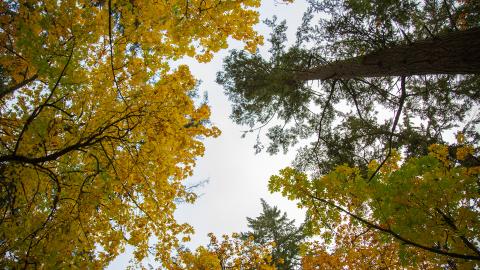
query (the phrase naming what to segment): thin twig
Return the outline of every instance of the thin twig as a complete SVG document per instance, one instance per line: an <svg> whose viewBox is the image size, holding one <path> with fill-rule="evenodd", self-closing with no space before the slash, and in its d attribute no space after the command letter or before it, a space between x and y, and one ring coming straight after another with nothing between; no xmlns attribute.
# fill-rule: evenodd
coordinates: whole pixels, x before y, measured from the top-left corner
<svg viewBox="0 0 480 270"><path fill-rule="evenodd" d="M320 143L322 130L322 123L324 119L326 112L327 109L330 105L331 99L333 98L334 90L335 92L335 87L337 80L334 80L332 83L331 90L327 99L324 105L320 119L318 127L318 132L317 130L318 136L317 141L313 150L314 150L315 157L317 160L317 166L321 165L320 164L320 161L318 157L317 150L318 152L318 147Z"/></svg>
<svg viewBox="0 0 480 270"><path fill-rule="evenodd" d="M112 27L112 12L113 14L112 7L112 1L110 0L108 2L108 24L109 30L108 28L109 37L109 41L110 61L111 67L114 84L116 88L118 94L124 103L128 106L128 105L124 97L121 92L115 73L114 60L113 46Z"/></svg>
<svg viewBox="0 0 480 270"><path fill-rule="evenodd" d="M379 171L388 159L390 157L392 150L392 145L393 135L395 131L397 125L403 108L404 102L407 96L405 88L405 78L403 75L401 78L401 95L399 99L399 106L395 116L394 121L392 127L391 133L389 137L388 146L388 152L386 156L380 164L375 171L367 181L368 182L370 182L375 176Z"/></svg>

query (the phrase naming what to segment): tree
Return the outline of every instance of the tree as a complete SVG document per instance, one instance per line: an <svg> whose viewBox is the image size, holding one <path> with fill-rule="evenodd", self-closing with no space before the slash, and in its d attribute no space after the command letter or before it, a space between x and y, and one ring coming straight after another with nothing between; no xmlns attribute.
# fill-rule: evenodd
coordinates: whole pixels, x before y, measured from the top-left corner
<svg viewBox="0 0 480 270"><path fill-rule="evenodd" d="M319 241L310 243L306 249L306 253L302 258L302 269L306 270L323 269L360 269L364 270L371 269L439 269L439 264L435 262L431 263L432 258L428 252L422 252L413 248L405 247L394 241L385 242L381 235L368 228L364 228L350 224L342 224L335 227L335 233L329 243L335 243L334 245Z"/></svg>
<svg viewBox="0 0 480 270"><path fill-rule="evenodd" d="M274 244L268 243L262 246L255 245L253 239L249 238L244 238L235 233L231 236L225 235L220 243L213 234L209 234L210 242L207 247L201 246L197 248L195 252L192 252L187 249L179 251L170 269L175 270L225 270L229 269L236 270L273 270L277 268L270 265L271 258L269 254Z"/></svg>
<svg viewBox="0 0 480 270"><path fill-rule="evenodd" d="M353 58L342 60L312 68L308 70L296 72L295 76L299 80L304 80L350 79L358 77L408 76L417 75L446 74L480 74L480 28L476 27L471 29L449 33L429 38L428 40L410 42L404 45L399 45L383 49Z"/></svg>
<svg viewBox="0 0 480 270"><path fill-rule="evenodd" d="M260 246L268 245L268 243L275 243L271 251L271 263L278 269L296 269L299 265L299 255L300 246L306 237L302 226L296 227L293 220L288 220L286 213L282 213L276 206L272 207L265 202L265 200L261 199L262 209L262 213L256 218L247 218L248 226L252 231L241 234L246 239L251 237L256 244Z"/></svg>
<svg viewBox="0 0 480 270"><path fill-rule="evenodd" d="M425 155L430 144L444 142L442 134L458 122L465 122L463 134L475 137L475 119L469 122L464 120L478 101L478 75L453 76L441 75L424 75L442 72L425 65L411 63L412 54L419 54L417 48L430 44L443 44L452 37L467 37L454 39L475 42L478 23L475 19L480 9L477 3L466 1L455 7L456 13L452 15L453 4L449 1L418 4L407 1L310 1L311 7L305 15L303 24L297 32L297 41L290 49L286 48L285 23L279 23L274 20L266 21L272 28L270 58L266 60L258 54L234 51L225 59L223 72L218 73L217 81L223 85L233 104L232 119L238 123L251 126L251 131L262 130L273 118L284 122L270 128L267 133L270 143L266 151L275 153L282 149L286 151L301 139L314 137L315 142L301 150L297 164L315 168L324 174L343 162L360 165L365 169L370 160L386 155L391 147L405 147L410 155ZM472 61L458 68L435 65L447 73L478 73L478 51L471 51ZM443 57L436 52L421 58L421 62L438 63L429 57ZM325 79L318 89L306 83L312 79ZM394 116L390 121L383 115L378 115L378 107ZM465 51L460 46L455 49L445 51L460 55ZM326 13L330 16L320 16L318 24L313 22L317 13ZM458 23L452 25L448 19L452 16L458 19ZM258 151L265 147L259 142L256 147ZM379 62L391 68L380 68ZM364 67L366 63L374 62L369 68ZM343 73L337 72L340 64ZM413 123L412 119L422 119ZM416 74L423 75L407 77Z"/></svg>
<svg viewBox="0 0 480 270"><path fill-rule="evenodd" d="M299 149L292 167L281 171L280 176L272 178L270 188L290 198L299 200L307 209L317 234L326 237L322 232L346 216L349 223L357 223L395 241L435 255L433 262L439 260L453 268L459 265L469 269L478 262L478 207L463 204L478 201L478 185L475 181L475 171L480 164L476 148L480 137L478 130L479 117L475 110L479 105L478 48L472 50L472 62L456 67L441 60L439 66L444 72L433 69L428 65L409 64L411 55L417 53L422 44L432 44L430 56L420 54L421 63L437 61L428 57L444 57L437 46L454 36L459 38L478 31L480 8L478 1L312 1L297 34L297 40L291 48L286 47L285 23L274 20L266 21L272 28L270 58L235 50L224 60L224 70L218 74L217 81L223 85L233 104L232 120L250 126L250 132L259 131L274 122L266 134L269 140L267 151L273 154L282 149L286 151L301 140L310 140L310 144ZM453 145L447 134L461 133L462 140ZM462 46L458 45L447 53L462 55ZM309 79L324 79L318 87L308 83ZM433 156L439 148L443 154L439 160ZM260 140L255 147L260 152L264 147ZM372 66L360 70L369 60L373 62ZM429 240L422 238L421 233L431 236ZM470 154L458 156L459 150ZM449 165L442 165L443 160L449 160ZM470 40L477 43L477 35ZM342 72L336 71L342 64ZM404 165L396 164L401 159Z"/></svg>
<svg viewBox="0 0 480 270"><path fill-rule="evenodd" d="M429 257L435 255L430 260L430 264L435 263L438 267L442 265L453 265L462 269L471 269L480 266L480 248L477 241L479 233L480 213L477 206L480 200L478 193L478 176L480 172L480 166L466 167L460 165L460 161L471 155L478 155L470 144L458 147L455 160L449 157L448 147L444 145L432 145L428 156L408 159L401 164L401 157L396 151L370 182L368 177L373 174L377 166L376 161L370 164L369 176L363 177L358 167L340 166L330 173L318 178L308 179L307 175L292 168L286 168L280 171L279 176L271 176L269 187L272 192L279 192L291 199L299 200L299 204L307 210L313 232L329 240L331 232L346 235L342 224L352 224L368 231L373 231L385 235L383 242L390 243L394 240L402 244L421 251L421 254L427 252Z"/></svg>
<svg viewBox="0 0 480 270"><path fill-rule="evenodd" d="M196 157L204 153L203 138L219 136L219 130L208 123L209 113L208 105L195 103L195 89L197 82L183 64L172 70L169 64L183 57L193 57L202 62L209 61L213 53L227 46L227 38L231 37L246 42L248 49L253 49L262 40L251 28L258 20L258 13L251 9L260 5L258 0L234 1L193 0L183 1L131 1L123 0L33 1L3 1L0 5L0 207L0 264L2 268L100 268L105 266L129 244L135 247L134 256L138 263L150 253L166 265L171 261L170 252L179 245L178 234L192 232L190 225L177 223L173 215L178 201L193 202L196 196L181 183L191 173ZM157 241L153 247L148 241L154 235Z"/></svg>

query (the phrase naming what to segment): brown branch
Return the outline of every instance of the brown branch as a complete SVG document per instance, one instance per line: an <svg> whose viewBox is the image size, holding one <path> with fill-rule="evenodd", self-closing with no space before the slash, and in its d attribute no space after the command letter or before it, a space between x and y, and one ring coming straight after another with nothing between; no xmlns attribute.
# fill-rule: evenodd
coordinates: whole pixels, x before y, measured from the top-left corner
<svg viewBox="0 0 480 270"><path fill-rule="evenodd" d="M452 28L458 31L459 30L456 24L451 12L448 4L446 0L443 1L443 2L448 15L449 21L451 25Z"/></svg>
<svg viewBox="0 0 480 270"><path fill-rule="evenodd" d="M82 149L82 148L96 144L100 142L105 139L121 139L127 135L131 129L127 129L124 134L119 135L118 137L114 137L107 135L103 135L105 131L112 127L115 127L117 123L132 117L141 116L136 114L130 113L98 129L95 133L88 137L80 140L76 143L51 154L40 157L29 157L21 155L17 155L15 152L12 154L0 156L0 162L16 162L32 164L37 164L41 163L55 160L60 157L70 152ZM136 128L135 124L132 128Z"/></svg>
<svg viewBox="0 0 480 270"><path fill-rule="evenodd" d="M330 92L328 97L324 105L324 107L321 114L318 126L318 136L317 141L313 150L316 158L317 160L317 165L319 166L320 162L321 163L318 157L317 150L318 152L318 147L320 143L322 130L322 123L324 119L326 112L327 109L330 105L331 100L335 91L336 80L335 79L332 83Z"/></svg>
<svg viewBox="0 0 480 270"><path fill-rule="evenodd" d="M63 68L49 95L43 104L35 109L26 121L20 133L13 152L15 154L17 151L24 134L27 130L30 125L33 121L41 112L46 105L53 96L55 91L58 87L60 83L61 79L62 79L66 72L66 70L72 58L75 45L75 41L72 45L71 51L66 63ZM74 41L75 37L73 35L70 39Z"/></svg>
<svg viewBox="0 0 480 270"><path fill-rule="evenodd" d="M108 0L108 24L109 30L108 28L109 40L110 61L112 73L114 84L117 90L117 93L125 104L126 104L126 100L122 94L116 78L115 72L114 61L113 45L112 28L112 11L113 13L112 6L112 1Z"/></svg>
<svg viewBox="0 0 480 270"><path fill-rule="evenodd" d="M459 235L460 238L465 245L480 256L480 250L471 242L466 238L464 234L461 233L460 232L452 219L452 218L447 215L437 207L437 208L434 209L442 216L442 218L446 223L449 226L453 229L455 233L460 233Z"/></svg>
<svg viewBox="0 0 480 270"><path fill-rule="evenodd" d="M346 83L342 80L340 80L341 82L347 90L348 93L352 98L354 102L355 108L356 106L357 113L361 121L366 122L362 115L360 110L359 108L359 104L356 97L356 93L355 90L350 88L347 83Z"/></svg>
<svg viewBox="0 0 480 270"><path fill-rule="evenodd" d="M21 82L17 84L4 89L1 89L0 92L0 99L3 99L6 95L10 94L19 89L25 86L34 81L38 78L38 74L36 74L31 77L27 79L26 79Z"/></svg>
<svg viewBox="0 0 480 270"><path fill-rule="evenodd" d="M374 172L366 182L370 182L380 170L383 166L390 156L392 151L392 144L393 136L401 114L405 100L407 96L405 86L405 78L403 75L401 78L401 95L399 99L399 106L394 119L391 132L388 143L388 152L386 156Z"/></svg>
<svg viewBox="0 0 480 270"><path fill-rule="evenodd" d="M359 221L369 227L385 233L390 235L396 239L399 240L405 244L425 250L434 253L454 258L458 258L463 259L480 261L480 256L471 255L445 251L432 247L426 246L408 239L402 236L388 228L385 228L372 222L341 207L330 201L313 195L308 192L307 191L306 195L311 198L317 200L338 210Z"/></svg>

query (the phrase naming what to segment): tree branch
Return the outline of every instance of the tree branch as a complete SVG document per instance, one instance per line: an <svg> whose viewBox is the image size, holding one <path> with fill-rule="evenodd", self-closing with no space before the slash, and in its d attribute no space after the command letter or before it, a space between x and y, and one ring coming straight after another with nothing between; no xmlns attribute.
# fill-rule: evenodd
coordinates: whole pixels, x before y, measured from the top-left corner
<svg viewBox="0 0 480 270"><path fill-rule="evenodd" d="M388 152L386 156L374 172L366 182L370 182L375 176L379 171L388 159L390 157L392 150L392 145L393 135L395 131L397 125L404 105L404 102L407 96L405 86L405 78L403 75L401 78L401 95L399 99L399 106L395 116L394 121L392 127L391 133L389 137L388 146Z"/></svg>
<svg viewBox="0 0 480 270"><path fill-rule="evenodd" d="M75 42L73 42L71 50L68 58L66 63L63 68L49 95L43 104L36 108L28 118L25 123L20 133L14 149L13 154L15 154L18 150L20 143L23 138L24 133L25 133L30 125L33 121L41 112L46 105L53 96L55 91L58 87L60 83L61 79L62 79L66 72L66 70L71 60L73 55L73 51L75 46ZM74 35L73 37L72 35L71 39L75 39Z"/></svg>
<svg viewBox="0 0 480 270"><path fill-rule="evenodd" d="M432 247L426 246L408 239L396 233L390 229L385 228L357 215L330 201L313 195L306 191L306 195L311 198L317 200L334 208L342 212L366 225L366 226L388 234L406 244L412 246L434 253L454 258L457 258L469 260L475 260L480 261L480 256L471 255L445 251Z"/></svg>
<svg viewBox="0 0 480 270"><path fill-rule="evenodd" d="M17 84L4 89L0 89L0 99L3 99L6 95L10 94L19 89L25 86L34 81L38 78L38 74L36 74L31 77L27 79L26 79L21 82Z"/></svg>

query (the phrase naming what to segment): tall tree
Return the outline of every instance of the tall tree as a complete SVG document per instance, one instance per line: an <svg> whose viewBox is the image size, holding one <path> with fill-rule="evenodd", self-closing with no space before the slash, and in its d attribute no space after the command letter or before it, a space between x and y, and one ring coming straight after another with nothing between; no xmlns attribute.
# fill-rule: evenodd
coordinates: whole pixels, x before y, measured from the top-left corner
<svg viewBox="0 0 480 270"><path fill-rule="evenodd" d="M480 74L480 28L476 27L468 30L458 31L432 37L426 40L412 42L408 40L408 43L374 51L367 54L318 66L302 71L294 71L296 79L305 81L310 80L345 79L350 79L358 77L410 76L415 75L450 74Z"/></svg>
<svg viewBox="0 0 480 270"><path fill-rule="evenodd" d="M245 239L249 238L250 236L257 245L264 246L273 242L274 245L271 251L271 263L278 269L283 269L287 270L292 269L298 269L300 262L299 252L300 246L306 237L303 227L304 226L296 227L293 220L288 220L286 213L282 213L276 206L272 207L267 204L265 200L261 199L262 209L262 213L257 218L247 218L248 226L251 230L251 231L242 234Z"/></svg>
<svg viewBox="0 0 480 270"><path fill-rule="evenodd" d="M444 130L449 129L461 122L464 134L472 138L477 136L474 128L475 118L466 120L479 100L477 89L480 83L477 75L425 75L444 73L453 74L478 73L478 46L468 49L471 61L449 61L441 56L449 53L465 59L465 47L478 41L478 17L479 5L474 1L466 1L454 4L450 1L427 1L423 3L408 1L380 1L310 1L310 8L305 15L303 23L297 32L297 41L290 49L286 47L285 23L279 23L275 20L266 21L272 27L270 59L265 59L258 54L234 51L225 59L223 72L218 73L217 81L222 84L233 103L232 117L237 123L249 125L252 131L261 130L274 118L283 122L270 128L267 133L270 142L266 151L275 153L282 149L286 151L301 139L316 138L312 146L303 148L298 157L299 162L308 167L314 167L322 173L328 172L336 165L344 163L362 165L365 169L369 160L386 155L391 146L406 147L409 156L426 154L428 145L437 142L443 142ZM454 49L455 45L445 45L448 41L463 40L463 45ZM324 79L319 88L307 82L312 79ZM260 141L256 146L259 151L265 147ZM436 61L443 61L451 66L443 66ZM424 56L419 55L418 50L424 51ZM378 116L378 107L384 111ZM436 62L437 71L431 67ZM318 17L319 23L312 22ZM316 14L329 14L322 17ZM412 122L414 118L422 121ZM427 54L425 44L429 49Z"/></svg>
<svg viewBox="0 0 480 270"><path fill-rule="evenodd" d="M218 136L219 130L208 123L209 109L206 104L195 104L196 81L184 64L172 70L169 64L185 56L195 57L199 61L209 61L213 53L226 47L229 36L244 41L251 50L262 40L251 27L258 21L258 13L252 9L259 6L259 1L180 0L176 1L83 0L7 1L0 2L0 267L9 269L24 268L102 268L123 251L127 244L134 246L135 261L139 262L150 253L167 265L171 250L179 245L178 234L192 232L190 225L177 223L173 215L178 201L194 202L195 196L181 182L191 173L196 157L204 153L202 138ZM153 235L157 240L153 247L148 241Z"/></svg>
<svg viewBox="0 0 480 270"><path fill-rule="evenodd" d="M346 216L351 223L360 223L378 233L389 237L379 237L388 243L387 238L439 256L444 264L463 265L467 269L478 263L478 208L467 204L479 201L478 184L475 179L478 166L479 116L475 109L479 106L478 48L471 49L472 63L463 62L463 67L453 67L459 63L440 64L436 70L429 64L438 60L429 57L449 58L445 54L463 55L462 46L443 52L419 54L418 60L426 65L411 62L412 57L423 44L430 44L432 52L439 50L436 46L454 36L467 36L478 31L480 8L478 1L360 1L312 0L297 34L296 44L287 49L284 22L278 23L275 19L266 22L272 27L270 58L235 50L225 59L223 72L218 73L217 81L223 85L233 104L232 118L238 123L249 125L252 131L259 131L273 122L266 135L270 142L266 150L273 154L283 148L284 152L304 138L312 143L299 149L293 167L281 171L280 176L272 178L270 188L300 202L307 210L319 235ZM459 131L463 139L453 145L448 136ZM400 169L391 167L400 158L405 164ZM307 82L311 79L323 79L319 87ZM478 34L463 41L478 42ZM260 140L255 147L262 151L263 145ZM423 239L421 233L433 238ZM470 145L466 151L465 142Z"/></svg>

